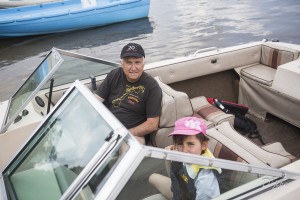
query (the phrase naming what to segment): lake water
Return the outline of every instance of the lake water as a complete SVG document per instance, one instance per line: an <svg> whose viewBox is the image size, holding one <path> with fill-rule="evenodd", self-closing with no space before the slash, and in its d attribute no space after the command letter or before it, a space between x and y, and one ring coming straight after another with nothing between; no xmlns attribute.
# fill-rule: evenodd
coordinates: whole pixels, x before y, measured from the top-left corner
<svg viewBox="0 0 300 200"><path fill-rule="evenodd" d="M91 56L118 62L120 51L124 45L132 41L142 44L146 52L146 62L151 62L181 56L194 52L199 49L213 46L218 47L224 47L261 40L264 38L273 39L278 39L284 42L300 44L300 0L266 0L262 1L256 0L170 0L151 0L149 18L142 19L86 30L41 36L6 39L0 39L0 101L8 99L22 83L52 47L55 47Z"/></svg>

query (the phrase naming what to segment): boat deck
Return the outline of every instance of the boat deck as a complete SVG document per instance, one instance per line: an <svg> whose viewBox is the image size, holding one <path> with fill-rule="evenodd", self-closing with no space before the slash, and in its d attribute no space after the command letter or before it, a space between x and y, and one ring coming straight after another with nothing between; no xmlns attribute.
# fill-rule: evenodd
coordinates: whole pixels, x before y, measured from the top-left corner
<svg viewBox="0 0 300 200"><path fill-rule="evenodd" d="M300 158L300 150L299 146L300 136L300 128L299 128L288 123L274 116L269 114L266 121L263 121L252 116L248 117L257 123L256 124L261 135L265 143L281 142L281 143L285 149L293 155L298 158ZM262 145L258 139L250 139L254 142L259 145Z"/></svg>

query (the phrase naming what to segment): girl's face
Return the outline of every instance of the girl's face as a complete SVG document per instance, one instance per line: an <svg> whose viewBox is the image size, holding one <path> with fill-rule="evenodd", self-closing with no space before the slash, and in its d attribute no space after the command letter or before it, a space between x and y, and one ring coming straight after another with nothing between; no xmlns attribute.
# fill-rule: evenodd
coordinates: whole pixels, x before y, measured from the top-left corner
<svg viewBox="0 0 300 200"><path fill-rule="evenodd" d="M201 155L202 151L206 149L208 144L207 140L201 143L199 139L194 135L191 136L187 136L183 139L182 150L182 151L186 153L190 153L194 154Z"/></svg>

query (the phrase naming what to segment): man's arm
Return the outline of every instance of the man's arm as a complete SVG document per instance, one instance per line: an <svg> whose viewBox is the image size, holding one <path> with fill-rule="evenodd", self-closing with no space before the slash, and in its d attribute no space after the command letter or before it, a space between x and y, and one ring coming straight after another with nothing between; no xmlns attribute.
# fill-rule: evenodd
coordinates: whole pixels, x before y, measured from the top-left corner
<svg viewBox="0 0 300 200"><path fill-rule="evenodd" d="M158 128L159 121L159 117L154 117L156 118L147 118L147 120L141 124L137 126L130 129L128 130L135 136L142 137L152 132L157 130Z"/></svg>

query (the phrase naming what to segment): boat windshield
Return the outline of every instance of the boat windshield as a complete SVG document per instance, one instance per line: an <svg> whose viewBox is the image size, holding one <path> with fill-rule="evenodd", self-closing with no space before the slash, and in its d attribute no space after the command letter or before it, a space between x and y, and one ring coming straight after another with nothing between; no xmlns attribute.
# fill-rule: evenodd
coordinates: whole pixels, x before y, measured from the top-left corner
<svg viewBox="0 0 300 200"><path fill-rule="evenodd" d="M47 77L51 76L51 74L58 65L62 60L55 50L52 50L45 58L35 70L28 78L14 95L12 96L6 120L6 124L7 123L15 118L18 113L24 108L31 98L41 87L46 81Z"/></svg>
<svg viewBox="0 0 300 200"><path fill-rule="evenodd" d="M86 56L81 55L66 51L60 50L58 50L58 51L63 59L63 61L59 68L56 70L53 76L54 82L54 86L56 86L63 85L68 83L72 83L76 80L81 80L88 79L90 75L91 76L99 76L104 75L108 73L113 69L117 67L119 67L119 65L115 63Z"/></svg>
<svg viewBox="0 0 300 200"><path fill-rule="evenodd" d="M56 86L72 83L76 80L80 80L89 79L89 76L98 76L105 75L113 69L120 66L116 63L107 61L86 56L81 55L67 51L57 49L53 48L52 50L45 58L14 95L11 99L9 108L6 117L6 123L3 124L4 128L0 131L3 133L18 115L27 105L36 94L42 89L46 89L50 87L50 82L48 81L51 77L53 80L53 85Z"/></svg>
<svg viewBox="0 0 300 200"><path fill-rule="evenodd" d="M113 133L113 129L103 118L100 114L79 91L76 87L68 95L68 97L51 115L42 125L20 153L6 169L3 174L5 182L6 190L12 199L49 200L59 199L62 195L102 147L103 150L104 143L107 143L105 139ZM103 104L101 108L105 109Z"/></svg>

